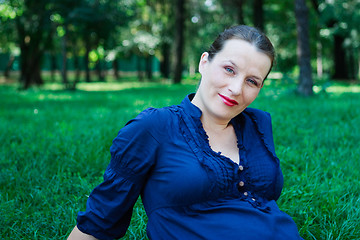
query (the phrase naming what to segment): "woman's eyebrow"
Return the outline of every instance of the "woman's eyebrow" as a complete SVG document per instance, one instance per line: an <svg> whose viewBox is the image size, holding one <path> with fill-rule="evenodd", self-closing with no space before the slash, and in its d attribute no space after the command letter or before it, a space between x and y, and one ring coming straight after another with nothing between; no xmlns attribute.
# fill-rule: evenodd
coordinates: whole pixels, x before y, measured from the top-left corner
<svg viewBox="0 0 360 240"><path fill-rule="evenodd" d="M231 60L226 60L223 62L228 63L229 63L237 68L238 68L237 64Z"/></svg>
<svg viewBox="0 0 360 240"><path fill-rule="evenodd" d="M238 68L237 64L233 61L231 60L226 60L225 63L227 63L227 62L236 67L237 68ZM260 76L254 75L250 76L260 81L263 81L263 78Z"/></svg>
<svg viewBox="0 0 360 240"><path fill-rule="evenodd" d="M257 80L262 81L263 80L262 77L259 77L255 75L253 75L251 76Z"/></svg>

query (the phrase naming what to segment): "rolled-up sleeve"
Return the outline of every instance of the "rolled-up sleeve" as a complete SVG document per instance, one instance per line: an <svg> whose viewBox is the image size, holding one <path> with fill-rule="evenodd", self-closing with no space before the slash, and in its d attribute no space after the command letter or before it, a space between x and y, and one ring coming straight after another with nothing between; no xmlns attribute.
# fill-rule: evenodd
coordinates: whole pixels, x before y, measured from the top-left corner
<svg viewBox="0 0 360 240"><path fill-rule="evenodd" d="M91 235L99 239L115 239L124 236L130 223L133 207L139 196L148 174L156 159L156 152L158 148L158 142L151 132L153 125L156 120L153 113L156 109L147 109L134 119L128 122L126 126L119 132L110 149L111 156L111 160L104 174L104 181L92 191L87 201L85 212L79 212L77 219L77 226L83 232Z"/></svg>

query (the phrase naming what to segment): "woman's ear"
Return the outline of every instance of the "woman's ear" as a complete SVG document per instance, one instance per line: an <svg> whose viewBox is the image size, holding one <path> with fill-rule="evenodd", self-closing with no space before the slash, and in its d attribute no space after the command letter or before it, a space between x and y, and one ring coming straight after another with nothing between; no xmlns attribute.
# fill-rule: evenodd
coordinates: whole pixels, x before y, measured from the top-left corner
<svg viewBox="0 0 360 240"><path fill-rule="evenodd" d="M199 64L199 72L202 73L202 70L205 64L208 63L209 60L208 59L209 53L208 52L204 52L201 56Z"/></svg>

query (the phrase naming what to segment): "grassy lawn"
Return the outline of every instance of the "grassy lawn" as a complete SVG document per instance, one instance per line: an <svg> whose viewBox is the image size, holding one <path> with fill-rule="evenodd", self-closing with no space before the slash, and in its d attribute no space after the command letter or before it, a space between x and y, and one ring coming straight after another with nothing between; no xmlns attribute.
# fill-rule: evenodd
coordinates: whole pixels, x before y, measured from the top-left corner
<svg viewBox="0 0 360 240"><path fill-rule="evenodd" d="M77 91L58 90L57 85L49 85L43 89L32 89L25 91L19 91L13 86L0 86L0 143L0 239L64 239L76 223L76 212L85 209L86 199L93 187L101 182L103 173L109 161L109 150L112 140L127 121L149 106L158 107L179 103L187 93L195 91L196 85L191 83L175 86L157 83L105 83L96 85L92 84L79 84ZM279 203L281 209L293 217L304 239L360 239L360 85L331 84L324 93L318 86L318 94L310 98L305 98L295 95L289 86L269 81L258 98L251 106L271 112L273 120L273 130L277 153L281 161L285 184ZM134 210L132 222L125 239L144 239L146 219L142 206L139 202Z"/></svg>

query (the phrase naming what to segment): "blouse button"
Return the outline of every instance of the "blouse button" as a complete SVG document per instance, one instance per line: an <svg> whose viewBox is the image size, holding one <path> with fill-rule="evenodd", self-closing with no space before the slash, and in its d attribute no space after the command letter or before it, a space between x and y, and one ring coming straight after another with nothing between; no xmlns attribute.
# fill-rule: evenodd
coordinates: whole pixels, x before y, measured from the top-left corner
<svg viewBox="0 0 360 240"><path fill-rule="evenodd" d="M243 187L244 186L244 182L242 181L240 181L239 184L240 187Z"/></svg>
<svg viewBox="0 0 360 240"><path fill-rule="evenodd" d="M239 170L242 171L244 170L242 169L244 169L242 165L239 165Z"/></svg>
<svg viewBox="0 0 360 240"><path fill-rule="evenodd" d="M243 196L248 196L248 193L246 192L242 193L245 195Z"/></svg>

